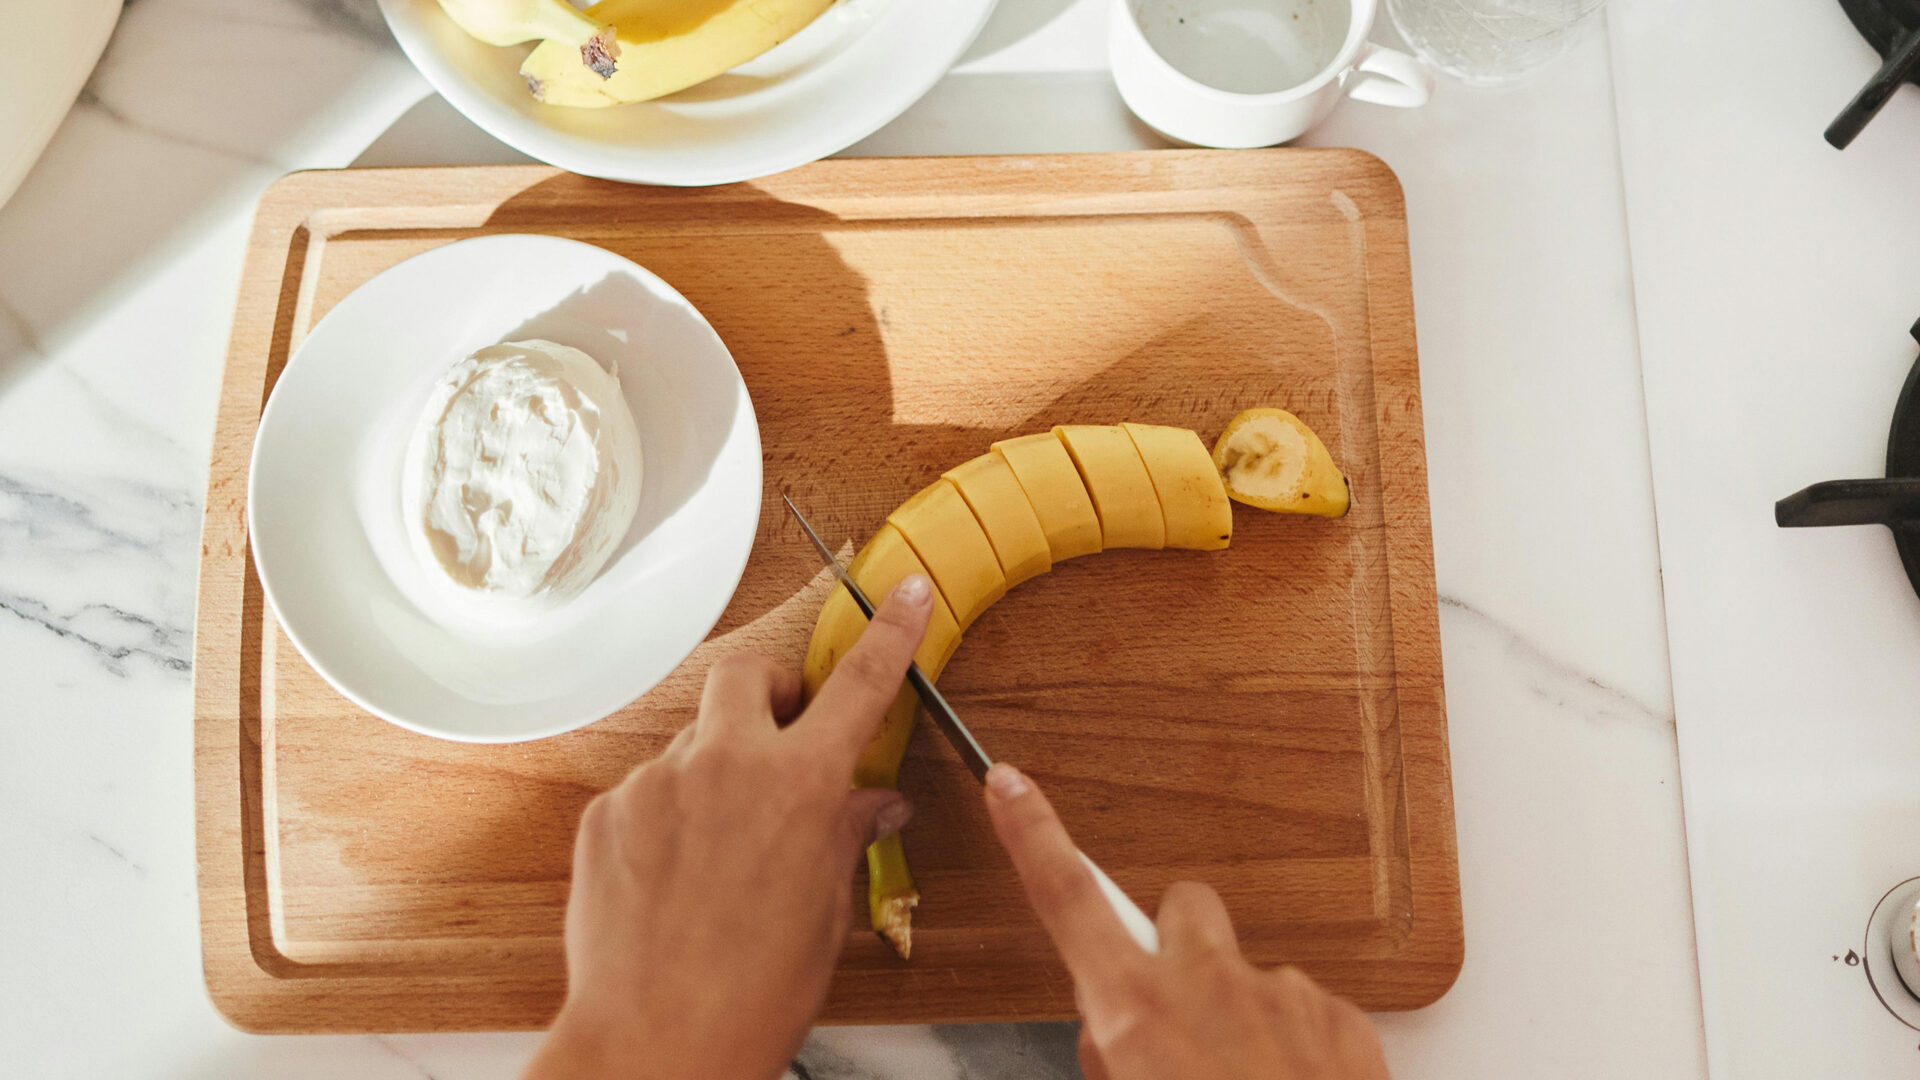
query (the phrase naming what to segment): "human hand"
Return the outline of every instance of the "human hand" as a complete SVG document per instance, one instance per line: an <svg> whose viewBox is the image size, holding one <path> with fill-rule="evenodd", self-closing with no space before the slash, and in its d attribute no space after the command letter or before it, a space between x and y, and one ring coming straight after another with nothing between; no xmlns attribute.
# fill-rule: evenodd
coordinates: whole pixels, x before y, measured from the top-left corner
<svg viewBox="0 0 1920 1080"><path fill-rule="evenodd" d="M834 965L850 925L853 870L865 846L904 825L912 809L896 791L851 788L854 763L896 695L931 614L932 583L916 574L901 582L804 712L787 724L801 706L801 676L755 654L735 654L713 664L696 719L664 751L588 804L579 828L565 929L569 984L567 1000L525 1076L529 1080L635 1077L659 1080L705 1077L753 1080L781 1075L822 1006Z"/></svg>
<svg viewBox="0 0 1920 1080"><path fill-rule="evenodd" d="M1380 1043L1366 1015L1348 1001L1330 995L1297 969L1260 970L1242 958L1228 913L1215 891L1202 883L1182 882L1169 887L1158 909L1159 954L1147 954L1132 940L1081 860L1077 849L1038 786L1013 767L997 763L988 773L987 802L997 835L1011 856L1031 902L1072 974L1081 1017L1080 1062L1087 1080L1386 1080L1388 1073Z"/></svg>

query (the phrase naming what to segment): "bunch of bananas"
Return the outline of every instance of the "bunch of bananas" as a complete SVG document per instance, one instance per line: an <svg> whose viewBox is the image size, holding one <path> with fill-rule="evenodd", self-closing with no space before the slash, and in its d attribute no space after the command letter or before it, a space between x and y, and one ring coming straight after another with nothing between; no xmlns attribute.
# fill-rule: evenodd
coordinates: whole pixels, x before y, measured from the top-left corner
<svg viewBox="0 0 1920 1080"><path fill-rule="evenodd" d="M1232 540L1231 500L1276 512L1340 517L1349 509L1349 485L1319 437L1291 412L1261 407L1236 415L1210 452L1191 429L1139 424L1071 425L995 443L989 452L956 467L896 508L848 567L851 577L871 596L883 596L911 572L929 575L936 587L934 611L915 660L930 679L937 679L958 648L965 629L1009 589L1067 559L1117 548L1224 550ZM905 959L911 952L912 909L920 902L898 834L872 844L867 853L871 927ZM811 698L868 624L846 589L835 588L817 619L803 667L805 690ZM920 703L914 689L904 684L854 771L857 787L894 787Z"/></svg>
<svg viewBox="0 0 1920 1080"><path fill-rule="evenodd" d="M603 0L582 11L563 0L439 0L444 11L471 36L490 45L504 46L539 41L520 69L535 99L550 105L599 107L650 100L695 85L761 55L813 22L834 0Z"/></svg>

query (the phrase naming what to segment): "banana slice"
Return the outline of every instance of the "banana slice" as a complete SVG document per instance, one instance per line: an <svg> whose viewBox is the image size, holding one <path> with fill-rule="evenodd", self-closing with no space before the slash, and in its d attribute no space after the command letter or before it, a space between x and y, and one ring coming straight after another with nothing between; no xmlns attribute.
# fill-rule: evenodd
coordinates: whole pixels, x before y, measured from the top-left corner
<svg viewBox="0 0 1920 1080"><path fill-rule="evenodd" d="M1348 483L1318 436L1293 414L1277 408L1256 408L1240 413L1229 424L1213 448L1213 460L1224 481L1229 496L1236 501L1271 511L1338 517L1348 512L1350 496Z"/></svg>

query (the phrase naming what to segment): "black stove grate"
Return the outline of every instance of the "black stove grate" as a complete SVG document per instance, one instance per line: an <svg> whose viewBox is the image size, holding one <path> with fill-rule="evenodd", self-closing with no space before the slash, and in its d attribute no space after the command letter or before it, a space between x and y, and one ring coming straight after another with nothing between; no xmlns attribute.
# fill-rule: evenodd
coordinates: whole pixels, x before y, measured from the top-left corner
<svg viewBox="0 0 1920 1080"><path fill-rule="evenodd" d="M1857 30L1884 59L1888 55L1895 41L1906 32L1920 25L1920 0L1839 0L1841 6ZM1907 81L1920 86L1920 71L1916 71Z"/></svg>
<svg viewBox="0 0 1920 1080"><path fill-rule="evenodd" d="M1814 484L1775 503L1776 524L1789 527L1883 524L1889 528L1911 586L1920 595L1920 360L1916 360L1904 383L1896 403L1890 428L1884 479L1838 480ZM1920 320L1909 331L1920 343Z"/></svg>

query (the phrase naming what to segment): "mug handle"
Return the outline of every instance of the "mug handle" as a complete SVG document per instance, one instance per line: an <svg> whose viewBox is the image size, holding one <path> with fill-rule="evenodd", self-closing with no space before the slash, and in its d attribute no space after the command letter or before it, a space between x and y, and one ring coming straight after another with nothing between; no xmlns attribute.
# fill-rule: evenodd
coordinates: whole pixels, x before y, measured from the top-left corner
<svg viewBox="0 0 1920 1080"><path fill-rule="evenodd" d="M1418 107L1428 103L1433 87L1433 77L1417 59L1404 53L1368 42L1351 70L1349 95L1355 100L1399 108ZM1370 78L1352 76L1375 76Z"/></svg>

